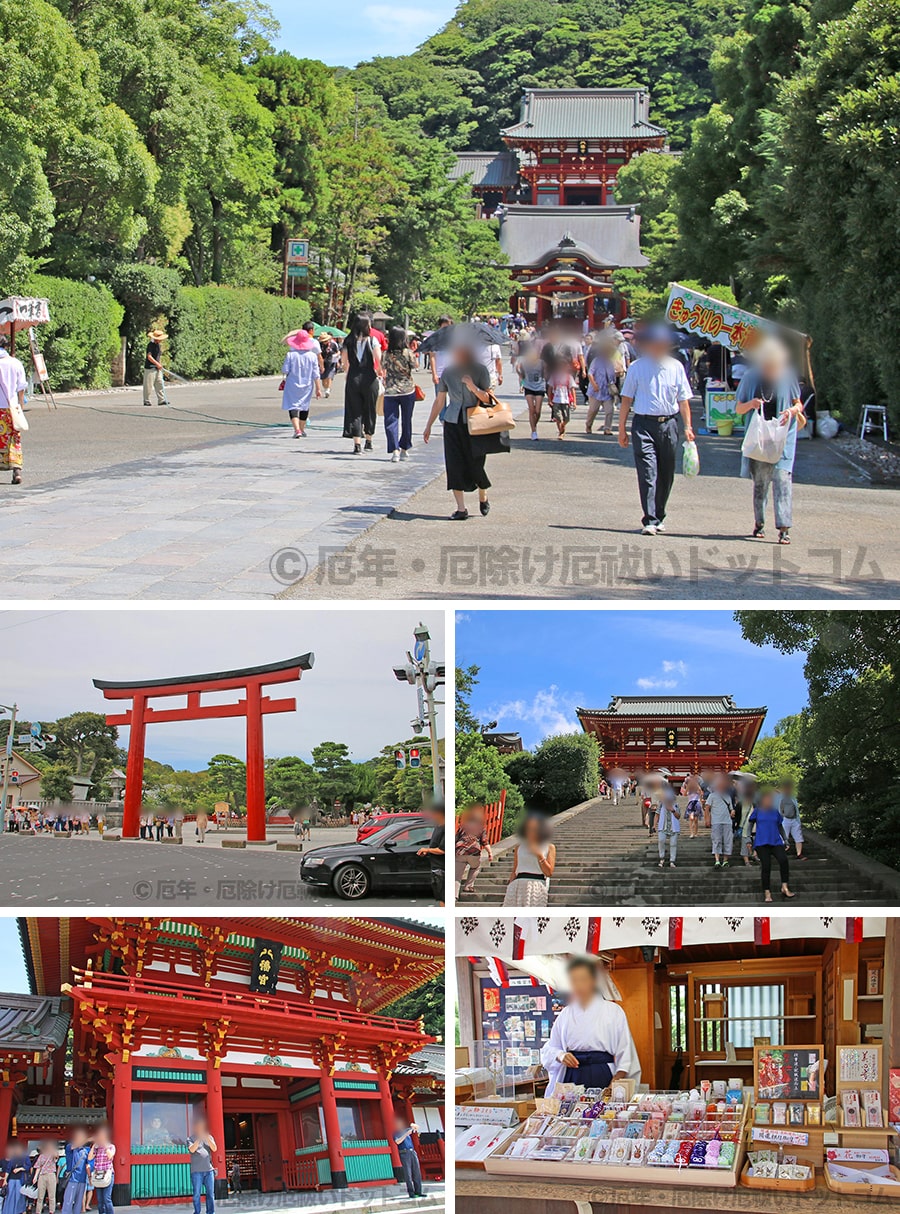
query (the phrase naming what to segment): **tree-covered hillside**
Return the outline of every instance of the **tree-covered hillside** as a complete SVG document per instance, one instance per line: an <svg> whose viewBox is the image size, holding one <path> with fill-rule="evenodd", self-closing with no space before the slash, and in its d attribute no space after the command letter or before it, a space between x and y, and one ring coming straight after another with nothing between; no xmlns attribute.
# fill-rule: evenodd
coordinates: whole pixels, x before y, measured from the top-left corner
<svg viewBox="0 0 900 1214"><path fill-rule="evenodd" d="M651 119L669 129L672 147L684 146L691 122L707 110L712 99L710 60L717 43L731 33L743 6L737 0L506 0L463 0L452 20L411 56L377 59L360 66L353 75L381 96L393 118L415 120L426 132L458 147L490 148L500 145L500 130L518 119L520 97L527 87L597 87L648 86L652 95Z"/></svg>

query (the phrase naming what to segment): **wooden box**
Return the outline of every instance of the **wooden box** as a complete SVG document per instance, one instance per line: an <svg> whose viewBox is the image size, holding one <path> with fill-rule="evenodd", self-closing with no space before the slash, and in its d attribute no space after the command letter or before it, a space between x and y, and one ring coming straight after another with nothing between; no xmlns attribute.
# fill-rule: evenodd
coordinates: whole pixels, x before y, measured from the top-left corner
<svg viewBox="0 0 900 1214"><path fill-rule="evenodd" d="M826 1184L831 1191L840 1194L858 1197L885 1197L900 1199L900 1185L890 1185L878 1184L876 1179L872 1184L845 1182L832 1178L827 1162L824 1171ZM860 1171L870 1171L881 1165L861 1163L847 1164ZM891 1176L895 1181L900 1182L900 1169L888 1164Z"/></svg>
<svg viewBox="0 0 900 1214"><path fill-rule="evenodd" d="M811 1160L797 1158L797 1164L810 1168L810 1177L806 1180L792 1180L777 1178L760 1178L750 1175L751 1164L748 1158L740 1175L740 1182L741 1186L760 1190L790 1192L806 1192L815 1189L816 1183L815 1168Z"/></svg>

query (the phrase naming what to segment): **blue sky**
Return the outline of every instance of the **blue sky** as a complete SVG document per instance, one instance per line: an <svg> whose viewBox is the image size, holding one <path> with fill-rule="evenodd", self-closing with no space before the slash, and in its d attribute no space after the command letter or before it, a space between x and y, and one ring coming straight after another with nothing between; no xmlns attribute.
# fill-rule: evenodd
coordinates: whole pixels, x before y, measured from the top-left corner
<svg viewBox="0 0 900 1214"><path fill-rule="evenodd" d="M15 918L5 916L0 918L0 985L0 989L10 992L21 993L28 993L29 989L25 965Z"/></svg>
<svg viewBox="0 0 900 1214"><path fill-rule="evenodd" d="M281 34L276 40L278 46L300 57L318 59L332 66L355 66L358 62L377 56L403 55L411 52L426 39L442 27L454 12L456 5L452 0L433 0L429 2L388 4L374 1L329 0L328 4L315 4L307 0L269 0L269 5L281 27Z"/></svg>
<svg viewBox="0 0 900 1214"><path fill-rule="evenodd" d="M807 702L802 655L789 656L745 643L730 611L490 611L457 612L456 659L458 666L480 665L479 683L473 698L473 708L481 721L498 720L501 729L521 732L525 746L531 748L547 735L580 730L574 709L606 707L612 695L732 694L740 707L768 707L763 734L771 733L778 719L800 710Z"/></svg>

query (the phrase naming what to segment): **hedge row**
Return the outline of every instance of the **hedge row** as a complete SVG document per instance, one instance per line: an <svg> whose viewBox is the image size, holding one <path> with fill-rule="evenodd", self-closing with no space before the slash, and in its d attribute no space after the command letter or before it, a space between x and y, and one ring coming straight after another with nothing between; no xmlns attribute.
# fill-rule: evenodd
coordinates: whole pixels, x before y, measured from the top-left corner
<svg viewBox="0 0 900 1214"><path fill-rule="evenodd" d="M311 310L305 301L287 299L249 288L205 287L186 287L179 290L169 325L171 366L180 374L190 379L249 376L276 372L280 369L285 352L280 338L310 318Z"/></svg>
<svg viewBox="0 0 900 1214"><path fill-rule="evenodd" d="M111 379L111 364L125 335L128 343L127 374L130 383L137 380L142 369L147 328L160 323L170 335L165 357L175 371L189 379L236 377L278 372L285 352L280 338L309 319L312 311L306 301L286 299L257 290L213 286L180 287L175 272L148 266L121 266L112 275L109 286L38 275L27 286L28 293L49 299L51 321L39 334L54 389L109 387Z"/></svg>
<svg viewBox="0 0 900 1214"><path fill-rule="evenodd" d="M120 346L119 330L123 320L124 310L106 286L41 275L34 278L26 285L25 292L49 300L50 323L38 328L38 339L46 359L52 387L61 390L77 387L94 388L109 387L111 380L111 364Z"/></svg>

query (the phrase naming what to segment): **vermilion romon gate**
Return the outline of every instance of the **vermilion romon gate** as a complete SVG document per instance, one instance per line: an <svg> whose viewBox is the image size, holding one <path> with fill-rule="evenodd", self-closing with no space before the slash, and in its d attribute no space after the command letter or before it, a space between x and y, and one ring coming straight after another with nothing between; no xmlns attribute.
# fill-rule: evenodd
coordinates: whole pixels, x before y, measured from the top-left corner
<svg viewBox="0 0 900 1214"><path fill-rule="evenodd" d="M95 679L93 683L108 700L131 700L131 707L120 713L106 715L107 724L130 727L125 789L122 838L138 838L142 806L146 731L148 724L236 717L246 717L247 840L251 842L264 842L266 837L263 718L266 714L296 711L296 698L271 699L262 691L271 684L299 681L303 671L313 669L314 655L310 653L284 662L238 670L133 683L112 682ZM245 694L234 703L204 704L201 699L205 693L237 690ZM186 704L176 707L152 707L150 700L184 696Z"/></svg>

